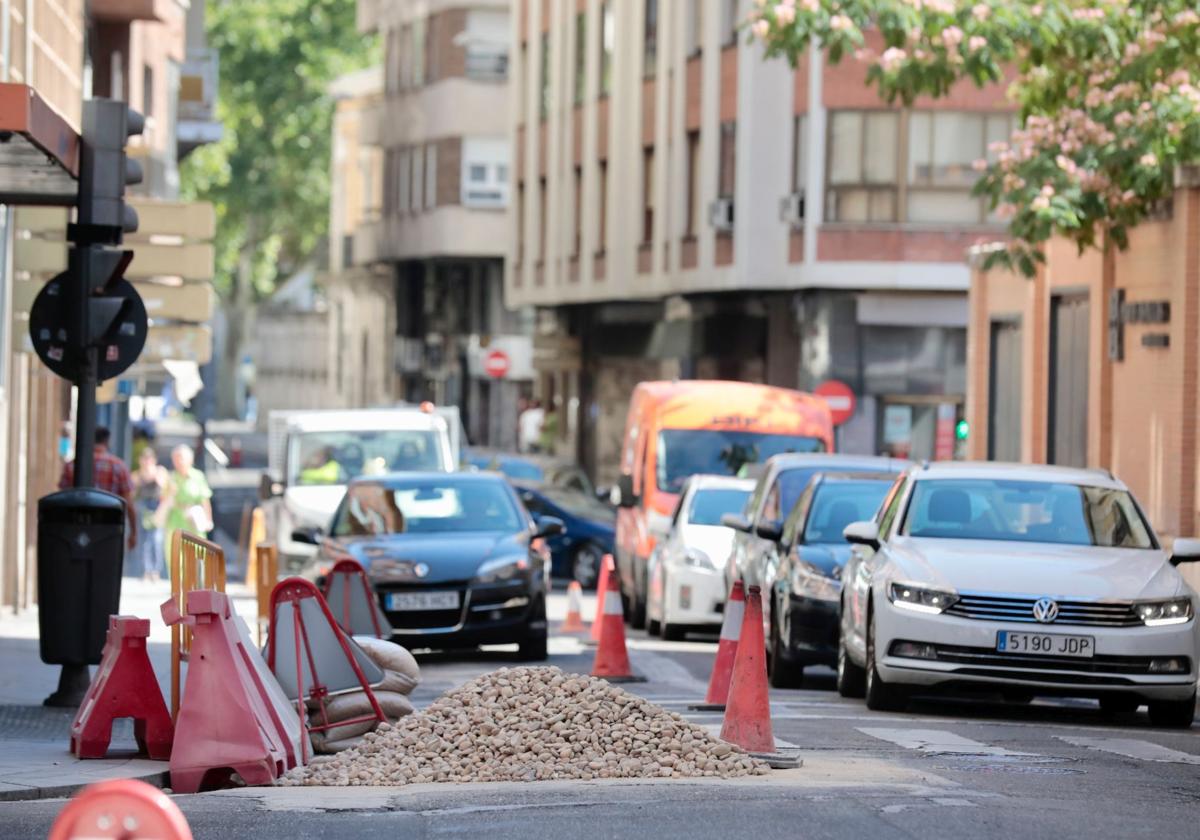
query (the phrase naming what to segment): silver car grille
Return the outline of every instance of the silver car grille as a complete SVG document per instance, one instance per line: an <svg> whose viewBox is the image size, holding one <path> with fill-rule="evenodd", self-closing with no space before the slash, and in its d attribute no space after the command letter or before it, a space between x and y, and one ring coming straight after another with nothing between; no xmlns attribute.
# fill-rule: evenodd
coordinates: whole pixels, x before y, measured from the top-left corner
<svg viewBox="0 0 1200 840"><path fill-rule="evenodd" d="M958 601L945 610L945 614L971 619L1026 623L1038 623L1032 611L1037 598L1027 597L1014 597L976 593L960 593ZM1115 627L1140 626L1144 623L1137 617L1132 603L1115 601L1080 601L1055 599L1058 606L1058 616L1051 624L1060 625L1103 626Z"/></svg>

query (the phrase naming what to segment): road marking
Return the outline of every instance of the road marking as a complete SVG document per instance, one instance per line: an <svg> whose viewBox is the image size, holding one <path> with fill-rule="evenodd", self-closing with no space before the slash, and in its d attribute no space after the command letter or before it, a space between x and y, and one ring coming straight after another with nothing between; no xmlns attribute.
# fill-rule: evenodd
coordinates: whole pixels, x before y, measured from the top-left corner
<svg viewBox="0 0 1200 840"><path fill-rule="evenodd" d="M929 806L946 807L977 807L976 803L966 799L954 797L933 797L925 800L911 803L900 803L883 806L880 811L886 814L894 814L917 808Z"/></svg>
<svg viewBox="0 0 1200 840"><path fill-rule="evenodd" d="M1200 756L1171 749L1149 741L1127 738L1091 738L1067 736L1053 736L1057 739L1072 745L1119 755L1130 758L1146 761L1196 765L1200 765Z"/></svg>
<svg viewBox="0 0 1200 840"><path fill-rule="evenodd" d="M875 738L893 743L904 748L918 750L924 753L1016 757L1040 757L1034 753L1011 751L1003 748L981 743L943 730L858 727L858 731Z"/></svg>

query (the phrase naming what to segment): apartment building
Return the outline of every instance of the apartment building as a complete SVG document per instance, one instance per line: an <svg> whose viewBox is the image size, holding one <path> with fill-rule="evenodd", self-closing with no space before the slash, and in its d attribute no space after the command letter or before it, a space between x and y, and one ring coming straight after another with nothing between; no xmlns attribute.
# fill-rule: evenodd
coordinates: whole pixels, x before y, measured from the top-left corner
<svg viewBox="0 0 1200 840"><path fill-rule="evenodd" d="M632 383L650 377L731 377L807 389L835 378L857 393L856 415L839 430L839 447L851 451L887 451L919 457L947 457L945 429L961 417L966 387L967 247L999 235L981 200L972 197L972 162L987 155L987 142L1008 136L1014 122L1001 88L961 87L945 98L904 108L887 106L865 82L866 66L850 58L833 67L813 52L793 68L783 60L767 60L739 27L751 8L750 0L518 0L513 7L511 120L515 181L504 294L510 305L540 307L535 350L539 391L565 413L564 444L603 476L612 472Z"/></svg>
<svg viewBox="0 0 1200 840"><path fill-rule="evenodd" d="M358 135L351 140L335 132L336 154L353 153L352 166L343 167L334 191L331 289L352 290L343 297L347 308L364 281L376 290L381 272L388 280L394 344L385 355L351 353L347 365L388 364L397 399L460 405L470 439L479 444L513 445L518 397L532 386L531 345L527 320L503 306L503 259L507 243L510 190L508 119L510 4L502 0L440 0L436 2L359 0L359 28L380 35L384 56L379 100L364 108L347 108L342 125L353 119ZM338 295L331 291L334 309Z"/></svg>

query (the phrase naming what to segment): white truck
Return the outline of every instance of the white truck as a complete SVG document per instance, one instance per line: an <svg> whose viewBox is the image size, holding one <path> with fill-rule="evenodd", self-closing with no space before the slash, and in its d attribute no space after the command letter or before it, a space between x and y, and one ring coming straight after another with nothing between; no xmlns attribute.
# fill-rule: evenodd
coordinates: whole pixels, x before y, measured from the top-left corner
<svg viewBox="0 0 1200 840"><path fill-rule="evenodd" d="M297 570L314 556L316 547L292 540L295 529L327 528L350 480L363 475L413 471L454 471L459 465L461 438L457 409L437 409L426 406L382 409L271 411L268 426L269 443L268 471L263 477L260 491L268 538L279 547L281 569Z"/></svg>

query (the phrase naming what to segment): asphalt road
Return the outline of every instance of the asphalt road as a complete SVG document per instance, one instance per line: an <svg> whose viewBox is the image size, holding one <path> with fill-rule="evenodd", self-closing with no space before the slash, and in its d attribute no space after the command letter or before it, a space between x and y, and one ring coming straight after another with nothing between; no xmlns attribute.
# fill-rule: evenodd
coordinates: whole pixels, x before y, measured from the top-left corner
<svg viewBox="0 0 1200 840"><path fill-rule="evenodd" d="M805 766L759 779L738 781L594 782L325 789L249 789L177 798L197 838L335 838L477 836L539 840L557 838L653 838L659 840L710 838L951 838L1196 837L1200 800L1200 722L1191 733L1152 728L1143 713L1120 719L1103 718L1093 702L1038 701L1026 706L953 698L920 699L906 714L877 714L835 695L832 671L812 670L802 690L771 691L774 733L781 747L799 749ZM711 641L663 642L632 633L630 645L634 668L651 679L630 688L680 712L702 695L715 646ZM477 674L511 663L511 655L496 651L460 659L436 654L422 656L423 684L416 696L419 704ZM0 838L44 838L61 801L0 804ZM572 671L588 671L591 653L574 639L553 639L551 663ZM719 727L720 715L695 714L695 721Z"/></svg>

